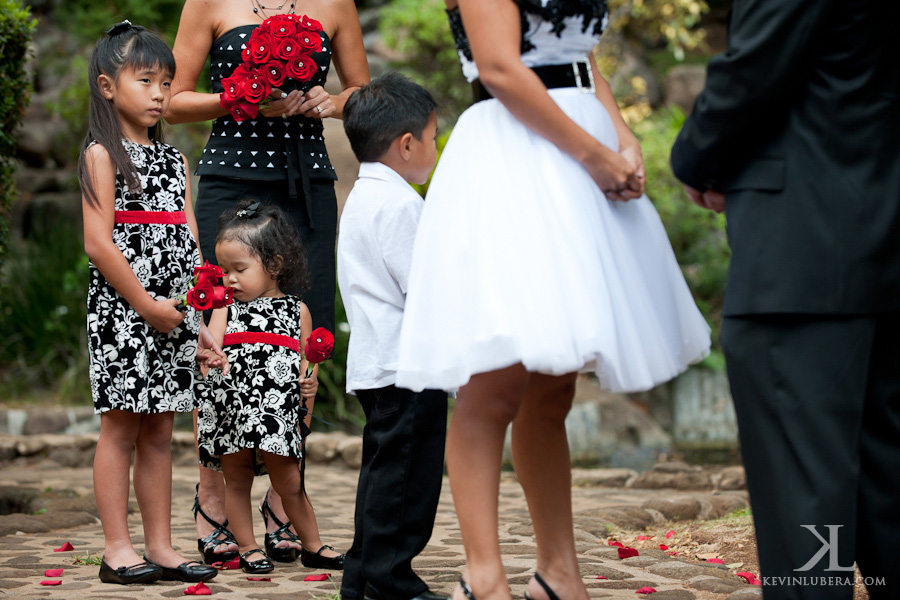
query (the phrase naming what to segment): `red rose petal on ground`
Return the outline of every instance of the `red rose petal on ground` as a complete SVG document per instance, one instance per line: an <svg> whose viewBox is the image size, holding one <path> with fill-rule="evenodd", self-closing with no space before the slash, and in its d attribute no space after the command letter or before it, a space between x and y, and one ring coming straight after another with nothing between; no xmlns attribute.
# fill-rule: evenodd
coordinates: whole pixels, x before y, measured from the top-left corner
<svg viewBox="0 0 900 600"><path fill-rule="evenodd" d="M61 552L70 551L74 550L74 546L70 543L66 542L59 548L52 550L55 552Z"/></svg>
<svg viewBox="0 0 900 600"><path fill-rule="evenodd" d="M654 593L658 591L653 588L648 586L645 586L635 591L637 592L634 593L641 594L649 594Z"/></svg>
<svg viewBox="0 0 900 600"><path fill-rule="evenodd" d="M754 574L750 572L740 572L736 573L737 576L745 579L745 580L748 584L752 582L755 578Z"/></svg>
<svg viewBox="0 0 900 600"><path fill-rule="evenodd" d="M636 539L641 541L653 539L651 537L643 535L639 535Z"/></svg>
<svg viewBox="0 0 900 600"><path fill-rule="evenodd" d="M220 561L212 563L213 567L220 570L233 570L239 568L239 558L235 558L226 562L222 562Z"/></svg>
<svg viewBox="0 0 900 600"><path fill-rule="evenodd" d="M673 556L678 555L678 552L676 551L670 551L666 553Z"/></svg>
<svg viewBox="0 0 900 600"><path fill-rule="evenodd" d="M752 585L762 585L760 580L758 579L752 579L754 580L749 583Z"/></svg>
<svg viewBox="0 0 900 600"><path fill-rule="evenodd" d="M202 582L201 582L193 586L187 588L184 593L186 595L211 595L211 590Z"/></svg>
<svg viewBox="0 0 900 600"><path fill-rule="evenodd" d="M247 577L246 579L249 581L271 581L271 577Z"/></svg>
<svg viewBox="0 0 900 600"><path fill-rule="evenodd" d="M669 530L665 535L666 539L669 539L675 535L675 534L674 530Z"/></svg>
<svg viewBox="0 0 900 600"><path fill-rule="evenodd" d="M60 577L63 573L64 569L62 568L58 568L60 569L49 569L44 572L45 577Z"/></svg>
<svg viewBox="0 0 900 600"><path fill-rule="evenodd" d="M309 575L304 578L303 581L326 581L330 577L326 574L318 574L316 575Z"/></svg>
<svg viewBox="0 0 900 600"><path fill-rule="evenodd" d="M609 546L613 546L621 548L625 547L624 546L621 542L611 540L607 542Z"/></svg>
<svg viewBox="0 0 900 600"><path fill-rule="evenodd" d="M636 549L624 547L618 549L618 555L620 559L622 559L639 555L639 553Z"/></svg>
<svg viewBox="0 0 900 600"><path fill-rule="evenodd" d="M599 575L595 577L597 578L595 579L608 580L608 577L600 575Z"/></svg>
<svg viewBox="0 0 900 600"><path fill-rule="evenodd" d="M59 585L63 582L60 580L46 580L40 582L40 585L47 586L54 586Z"/></svg>
<svg viewBox="0 0 900 600"><path fill-rule="evenodd" d="M669 548L668 546L664 544L660 544L659 547L659 549L664 550L668 550Z"/></svg>
<svg viewBox="0 0 900 600"><path fill-rule="evenodd" d="M723 559L717 558L711 558L706 560L706 562L710 563L721 564L725 564Z"/></svg>

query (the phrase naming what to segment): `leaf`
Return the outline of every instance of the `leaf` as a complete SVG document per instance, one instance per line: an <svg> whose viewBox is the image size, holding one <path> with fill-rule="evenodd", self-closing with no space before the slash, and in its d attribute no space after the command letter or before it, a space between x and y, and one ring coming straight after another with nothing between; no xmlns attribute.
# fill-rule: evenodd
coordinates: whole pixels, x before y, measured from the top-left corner
<svg viewBox="0 0 900 600"><path fill-rule="evenodd" d="M718 558L718 554L716 553L699 553L695 555L697 556L696 557L702 560L707 560L711 559Z"/></svg>
<svg viewBox="0 0 900 600"><path fill-rule="evenodd" d="M743 566L743 562L739 562L735 563L731 563L726 565L729 569L735 569L739 568Z"/></svg>

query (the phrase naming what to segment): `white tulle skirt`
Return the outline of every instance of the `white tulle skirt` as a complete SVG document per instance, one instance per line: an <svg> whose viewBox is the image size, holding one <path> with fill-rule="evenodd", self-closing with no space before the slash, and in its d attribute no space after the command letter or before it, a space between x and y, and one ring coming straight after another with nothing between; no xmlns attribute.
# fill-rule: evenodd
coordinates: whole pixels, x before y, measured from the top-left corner
<svg viewBox="0 0 900 600"><path fill-rule="evenodd" d="M709 353L709 327L697 309L677 263L658 215L647 196L625 203L608 201L583 167L544 138L528 130L495 99L475 103L459 119L444 150L429 189L416 238L400 342L397 385L414 390L427 388L458 389L474 375L521 363L530 371L551 374L594 371L603 387L615 391L641 391L672 378ZM551 90L551 95L568 116L606 145L617 149L617 136L609 114L595 96L571 89Z"/></svg>

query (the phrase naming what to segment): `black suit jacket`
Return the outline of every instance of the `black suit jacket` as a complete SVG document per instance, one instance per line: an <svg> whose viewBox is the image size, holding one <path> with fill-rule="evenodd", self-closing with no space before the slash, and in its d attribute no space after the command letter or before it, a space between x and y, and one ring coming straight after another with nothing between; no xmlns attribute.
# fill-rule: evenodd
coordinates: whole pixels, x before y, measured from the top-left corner
<svg viewBox="0 0 900 600"><path fill-rule="evenodd" d="M862 314L900 310L900 18L900 1L886 0L734 0L726 52L709 61L706 84L672 149L672 166L676 177L700 191L711 188L725 192L728 235L732 254L724 307L725 315L764 313Z"/></svg>

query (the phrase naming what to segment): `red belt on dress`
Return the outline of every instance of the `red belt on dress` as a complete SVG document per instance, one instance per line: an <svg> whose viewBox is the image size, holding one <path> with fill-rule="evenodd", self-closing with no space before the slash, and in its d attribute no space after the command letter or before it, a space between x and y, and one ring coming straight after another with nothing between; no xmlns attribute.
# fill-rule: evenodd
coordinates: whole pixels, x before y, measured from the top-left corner
<svg viewBox="0 0 900 600"><path fill-rule="evenodd" d="M284 347L299 352L301 351L299 340L285 335L261 332L237 332L235 333L229 333L224 335L223 345L234 345L246 343L259 343Z"/></svg>
<svg viewBox="0 0 900 600"><path fill-rule="evenodd" d="M187 223L184 211L115 211L115 223L136 224L170 224L175 225Z"/></svg>

